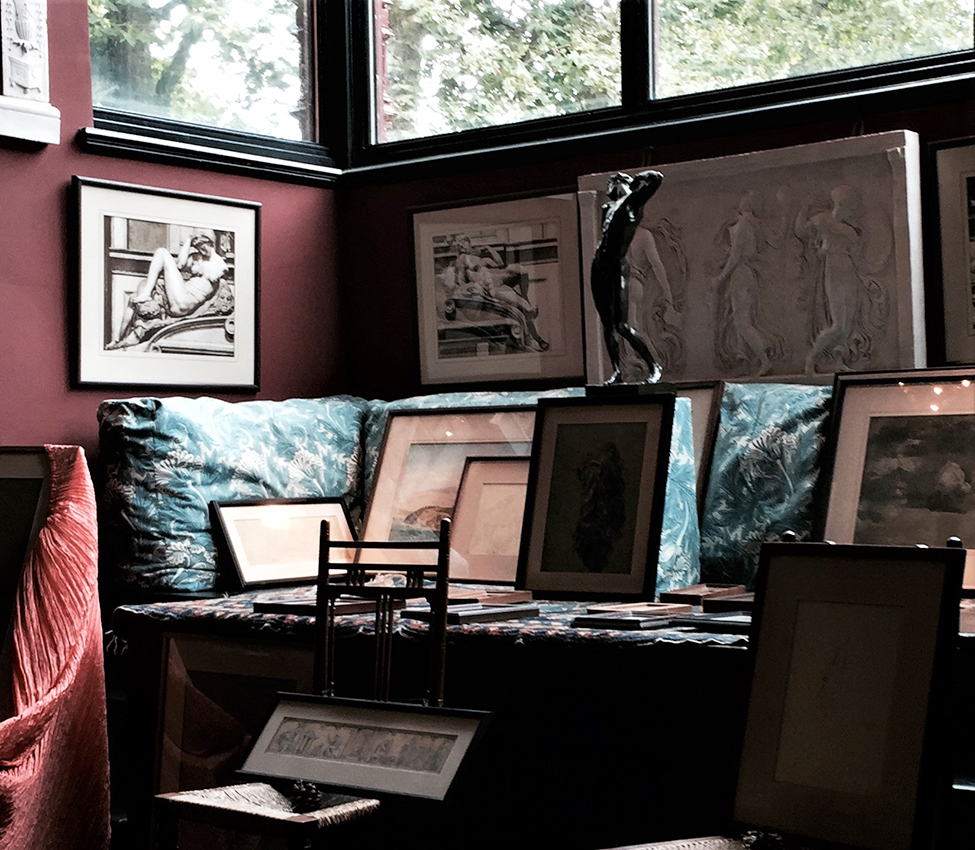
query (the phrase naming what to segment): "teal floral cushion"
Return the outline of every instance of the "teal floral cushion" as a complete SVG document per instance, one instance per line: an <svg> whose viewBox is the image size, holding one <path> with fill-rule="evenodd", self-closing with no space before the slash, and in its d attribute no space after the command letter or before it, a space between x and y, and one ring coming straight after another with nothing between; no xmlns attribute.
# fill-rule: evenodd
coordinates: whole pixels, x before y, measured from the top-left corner
<svg viewBox="0 0 975 850"><path fill-rule="evenodd" d="M825 437L823 430L831 394L831 387L784 384L729 384L725 386L709 484L701 524L701 575L703 581L753 584L761 543L780 539L786 531L793 531L802 539L808 538L812 528L812 496L819 468L820 453Z"/></svg>
<svg viewBox="0 0 975 850"><path fill-rule="evenodd" d="M691 402L689 398L676 398L672 438L656 582L656 594L700 582L700 541L696 493L696 477L692 429Z"/></svg>
<svg viewBox="0 0 975 850"><path fill-rule="evenodd" d="M217 565L208 512L209 501L334 496L355 500L361 478L359 440L365 400L338 395L330 398L230 403L211 398L138 398L104 401L98 409L100 458L105 477L101 516L103 567L119 581L142 590L206 591L219 587Z"/></svg>
<svg viewBox="0 0 975 850"><path fill-rule="evenodd" d="M695 471L691 425L690 399L677 399L672 442L656 583L656 593L699 582L699 539L695 489ZM539 397L576 397L584 395L583 387L541 392L451 392L408 398L390 402L375 400L368 402L364 419L364 494L371 493L387 418L391 411L445 408L533 405Z"/></svg>

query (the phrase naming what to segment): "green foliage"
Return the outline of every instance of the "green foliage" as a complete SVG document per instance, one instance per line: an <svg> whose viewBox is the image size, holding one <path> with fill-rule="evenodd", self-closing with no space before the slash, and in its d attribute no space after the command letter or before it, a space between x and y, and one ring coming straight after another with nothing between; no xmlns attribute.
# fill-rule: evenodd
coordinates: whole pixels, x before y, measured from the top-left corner
<svg viewBox="0 0 975 850"><path fill-rule="evenodd" d="M387 116L379 137L389 140L415 138L616 106L621 102L620 0L382 0L389 13L384 94ZM305 21L307 0L89 0L94 101L108 106L286 137L311 138L309 63ZM656 59L656 96L662 98L973 48L972 0L659 0L659 53Z"/></svg>
<svg viewBox="0 0 975 850"><path fill-rule="evenodd" d="M393 34L387 44L387 92L395 112L388 129L390 139L432 135L483 126L616 105L620 102L619 4L610 0L424 0L395 0L389 6L389 27Z"/></svg>
<svg viewBox="0 0 975 850"><path fill-rule="evenodd" d="M301 67L305 57L304 0L88 0L94 101L101 105L221 127L295 138L308 137L311 123L306 87L301 84Z"/></svg>
<svg viewBox="0 0 975 850"><path fill-rule="evenodd" d="M663 0L661 6L658 98L868 65L973 48L973 11L970 0Z"/></svg>

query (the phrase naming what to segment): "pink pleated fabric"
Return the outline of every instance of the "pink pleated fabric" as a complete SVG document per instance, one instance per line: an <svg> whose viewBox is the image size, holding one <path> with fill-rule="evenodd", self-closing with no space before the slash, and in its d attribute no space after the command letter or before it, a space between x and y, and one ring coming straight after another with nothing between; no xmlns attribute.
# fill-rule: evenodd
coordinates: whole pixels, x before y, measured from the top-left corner
<svg viewBox="0 0 975 850"><path fill-rule="evenodd" d="M110 839L109 778L102 637L97 587L97 535L95 497L83 450L73 446L47 446L52 475L48 519L28 560L19 589L13 625L13 693L15 716L0 723L0 847L4 850L104 850Z"/></svg>

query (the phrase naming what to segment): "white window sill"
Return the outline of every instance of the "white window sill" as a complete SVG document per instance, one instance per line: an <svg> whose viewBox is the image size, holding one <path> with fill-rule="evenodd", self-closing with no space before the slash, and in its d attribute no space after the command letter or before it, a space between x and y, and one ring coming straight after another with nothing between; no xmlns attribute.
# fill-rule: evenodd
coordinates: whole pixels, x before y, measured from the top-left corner
<svg viewBox="0 0 975 850"><path fill-rule="evenodd" d="M60 144L61 117L60 111L48 103L0 95L0 136L49 144Z"/></svg>

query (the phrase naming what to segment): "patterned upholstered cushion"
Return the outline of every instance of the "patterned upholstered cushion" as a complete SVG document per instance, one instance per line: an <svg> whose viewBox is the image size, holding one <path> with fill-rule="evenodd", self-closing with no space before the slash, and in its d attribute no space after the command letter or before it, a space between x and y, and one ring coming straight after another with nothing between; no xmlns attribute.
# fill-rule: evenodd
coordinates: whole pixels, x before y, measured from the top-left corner
<svg viewBox="0 0 975 850"><path fill-rule="evenodd" d="M820 452L824 441L823 427L831 394L831 387L783 384L726 384L711 474L701 525L701 573L703 581L752 583L762 542L779 539L785 531L794 531L804 540L812 529L812 493L818 473Z"/></svg>
<svg viewBox="0 0 975 850"><path fill-rule="evenodd" d="M144 590L202 591L219 585L207 504L212 500L329 496L355 497L360 478L359 434L366 401L353 397L340 397L230 403L210 398L136 398L103 402L99 409L100 459L106 474L101 514L103 567L123 583Z"/></svg>
<svg viewBox="0 0 975 850"><path fill-rule="evenodd" d="M690 400L678 398L676 409L656 584L657 593L699 581L699 537L694 484L695 480ZM364 423L364 493L371 492L387 417L390 411L461 407L478 407L532 404L540 397L582 396L585 392L581 387L543 392L452 392L409 398L387 403L377 400L368 402Z"/></svg>

